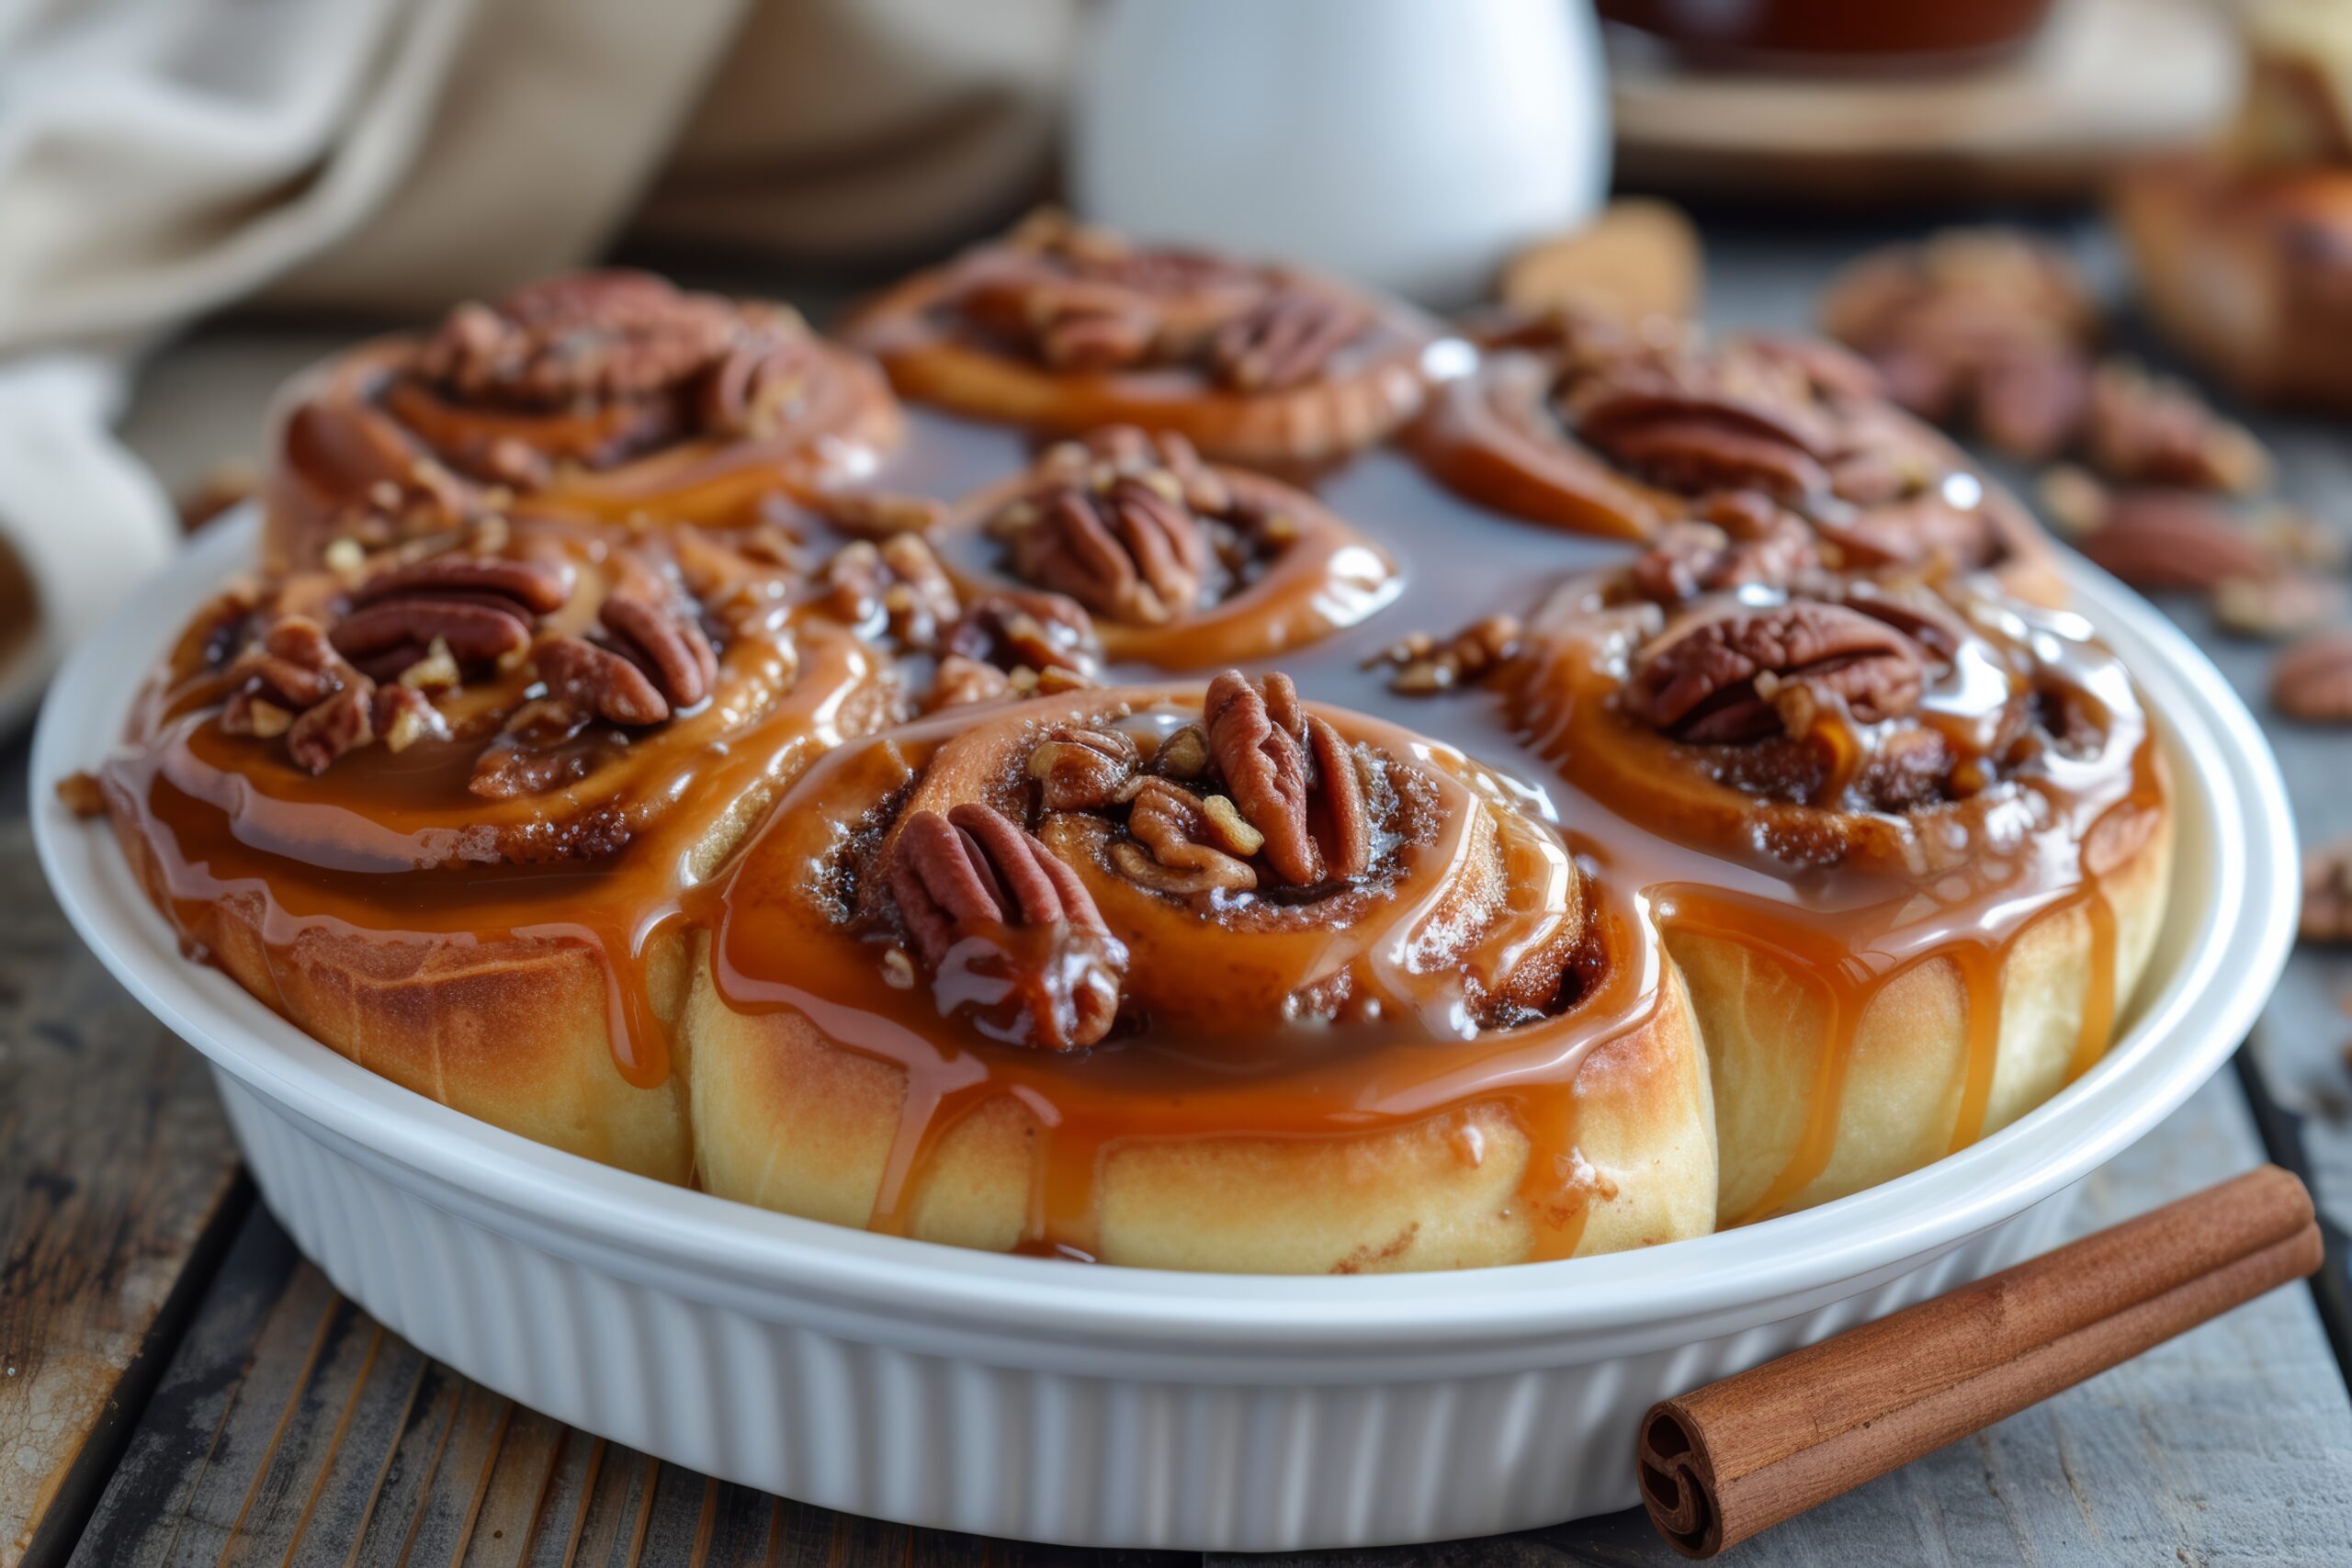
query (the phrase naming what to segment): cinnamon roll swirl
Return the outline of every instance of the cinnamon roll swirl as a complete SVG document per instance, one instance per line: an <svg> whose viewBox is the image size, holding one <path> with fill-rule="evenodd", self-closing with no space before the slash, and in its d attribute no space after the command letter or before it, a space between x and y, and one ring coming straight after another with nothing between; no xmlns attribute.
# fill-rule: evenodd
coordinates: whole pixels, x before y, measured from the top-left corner
<svg viewBox="0 0 2352 1568"><path fill-rule="evenodd" d="M329 541L348 536L373 548L457 514L497 512L524 497L537 513L616 521L641 514L716 526L761 521L777 497L804 497L865 474L900 436L899 412L872 362L815 335L789 307L681 291L651 274L606 270L558 276L522 288L492 305L461 304L430 333L365 343L294 381L273 414L266 489L266 557L277 565L312 565Z"/></svg>
<svg viewBox="0 0 2352 1568"><path fill-rule="evenodd" d="M1126 687L955 715L835 752L796 785L722 886L685 1012L701 1179L714 1192L805 1215L985 1248L1046 1251L1159 1267L1275 1272L1442 1269L1602 1251L1707 1232L1715 1218L1709 1087L1681 987L1633 903L1598 880L1579 844L1536 815L1527 793L1461 753L1368 717L1303 703L1287 679L1225 672L1205 688Z"/></svg>
<svg viewBox="0 0 2352 1568"><path fill-rule="evenodd" d="M902 395L974 416L1069 434L1117 423L1181 434L1210 457L1252 466L1310 464L1338 458L1384 438L1422 405L1421 353L1438 334L1407 306L1295 268L1250 265L1199 252L1143 246L1050 213L890 289L854 319L845 335L879 359Z"/></svg>
<svg viewBox="0 0 2352 1568"><path fill-rule="evenodd" d="M2077 617L1980 593L1822 571L1800 529L1739 543L1684 527L1625 567L1567 584L1531 625L1506 697L1516 723L1576 790L1663 841L1648 877L1667 949L1687 979L1713 1075L1725 1223L1815 1203L1914 1169L2034 1108L2099 1056L2152 951L2168 885L2173 823L2164 761L2130 678Z"/></svg>
<svg viewBox="0 0 2352 1568"><path fill-rule="evenodd" d="M1554 317L1494 328L1480 368L1449 384L1411 435L1416 453L1442 483L1498 510L1574 531L1643 540L1730 492L1760 495L1810 525L1829 564L1856 572L1991 574L2007 592L2052 604L2063 597L2044 537L2018 504L1939 435L1886 401L1875 370L1858 358L1821 343L1751 336L1708 347L1678 325L1652 322L1637 329L1589 318Z"/></svg>
<svg viewBox="0 0 2352 1568"><path fill-rule="evenodd" d="M1361 622L1390 602L1401 586L1388 555L1307 494L1269 478L1203 462L1182 436L1126 427L1104 429L1049 448L1030 470L966 499L938 532L952 571L967 592L988 594L1027 589L1059 592L1085 607L1107 659L1181 671L1272 657Z"/></svg>
<svg viewBox="0 0 2352 1568"><path fill-rule="evenodd" d="M230 591L189 627L140 705L125 745L101 773L109 815L143 884L190 947L330 1047L413 1090L541 1142L673 1181L692 1169L682 1089L668 1069L668 1024L681 977L677 900L735 845L775 792L822 750L887 714L878 659L745 536L520 517L451 527L369 555L346 540L324 564Z"/></svg>

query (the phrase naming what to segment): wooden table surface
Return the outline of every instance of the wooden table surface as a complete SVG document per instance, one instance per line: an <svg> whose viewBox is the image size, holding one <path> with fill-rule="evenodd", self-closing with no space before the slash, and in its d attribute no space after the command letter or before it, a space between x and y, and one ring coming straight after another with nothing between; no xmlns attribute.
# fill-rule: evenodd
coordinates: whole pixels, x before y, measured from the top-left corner
<svg viewBox="0 0 2352 1568"><path fill-rule="evenodd" d="M912 1530L786 1502L667 1466L520 1408L427 1359L340 1297L252 1198L201 1065L112 982L65 926L33 862L26 794L22 738L0 748L0 1564L232 1564L978 1563L1178 1555L1080 1552ZM2346 1238L2352 1231L2352 960L2303 953L2248 1049L2174 1117L2087 1181L2081 1228L2103 1225L2272 1158L2306 1176L2329 1223L2330 1265L2313 1286L2287 1288L1737 1549L1738 1562L2338 1563L2352 1560L2352 1306ZM205 328L149 368L126 432L175 488L254 446L260 408L281 376L353 335L348 322L331 330L231 322ZM1714 225L1710 313L1718 324L1801 325L1825 265L1877 236ZM1631 1512L1498 1540L1317 1557L1378 1563L1668 1563L1679 1561ZM2263 420L2289 494L2352 526L2352 442L2321 423ZM2308 839L2352 832L2345 737L2276 731ZM2199 607L2171 606L2253 698L2267 665L2263 651L2216 642ZM2078 234L2095 268L2109 261L2093 238Z"/></svg>

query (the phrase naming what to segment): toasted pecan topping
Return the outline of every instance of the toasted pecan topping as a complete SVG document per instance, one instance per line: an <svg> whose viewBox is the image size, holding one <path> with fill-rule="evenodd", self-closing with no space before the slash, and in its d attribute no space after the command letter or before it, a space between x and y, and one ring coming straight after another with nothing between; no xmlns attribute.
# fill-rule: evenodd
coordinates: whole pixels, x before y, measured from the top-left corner
<svg viewBox="0 0 2352 1568"><path fill-rule="evenodd" d="M283 738L290 759L311 773L322 773L339 758L377 739L377 683L340 655L324 628L306 616L281 615L226 672L232 687L218 721L224 733L266 739Z"/></svg>
<svg viewBox="0 0 2352 1568"><path fill-rule="evenodd" d="M1369 320L1364 309L1353 301L1309 285L1291 284L1281 288L1259 304L1227 321L1215 334L1208 348L1208 366L1221 383L1242 391L1279 391L1300 386L1320 376L1333 356L1359 336Z"/></svg>
<svg viewBox="0 0 2352 1568"><path fill-rule="evenodd" d="M1442 643L1425 632L1409 634L1364 663L1367 670L1385 663L1395 668L1389 689L1400 694L1419 696L1443 692L1480 682L1517 654L1523 628L1517 616L1497 613L1473 622Z"/></svg>
<svg viewBox="0 0 2352 1568"><path fill-rule="evenodd" d="M1128 798L1140 753L1134 739L1121 730L1064 725L1055 727L1031 752L1026 773L1040 784L1039 805L1046 811L1095 810Z"/></svg>
<svg viewBox="0 0 2352 1568"><path fill-rule="evenodd" d="M1174 483L1158 489L1142 478L1117 477L1102 491L1070 484L1055 487L1021 503L1030 521L1009 533L1010 556L1015 574L1041 588L1067 594L1097 614L1134 625L1161 625L1192 612L1200 599L1211 552L1199 523L1174 491Z"/></svg>
<svg viewBox="0 0 2352 1568"><path fill-rule="evenodd" d="M684 605L632 590L618 590L607 595L599 610L599 623L617 649L644 669L670 710L692 707L712 693L718 675L717 654L694 614Z"/></svg>
<svg viewBox="0 0 2352 1568"><path fill-rule="evenodd" d="M888 875L901 925L944 1010L970 1005L982 1029L1001 1038L1053 1051L1080 1050L1102 1041L1115 1019L1127 954L1104 924L1082 881L1042 842L989 806L967 801L943 815L925 809L902 822ZM1008 931L1043 933L1043 942L1005 941Z"/></svg>
<svg viewBox="0 0 2352 1568"><path fill-rule="evenodd" d="M1690 743L1742 744L1772 738L1786 728L1774 698L1785 688L1797 688L1815 701L1835 698L1859 721L1872 722L1910 712L1923 693L1927 672L1924 651L1915 640L1884 622L1842 605L1797 601L1763 609L1736 611L1697 622L1645 650L1623 692L1626 711L1640 721Z"/></svg>
<svg viewBox="0 0 2352 1568"><path fill-rule="evenodd" d="M1274 673L1255 688L1237 671L1227 671L1213 680L1203 707L1209 749L1240 816L1264 838L1263 857L1285 882L1303 886L1363 875L1370 863L1370 822L1352 754L1328 721L1304 715L1289 678Z"/></svg>
<svg viewBox="0 0 2352 1568"><path fill-rule="evenodd" d="M554 563L446 553L379 572L366 579L352 594L353 608L336 621L330 633L336 651L377 679L390 679L441 648L460 665L485 665L516 656L528 647L538 616L560 606L571 594L570 570Z"/></svg>
<svg viewBox="0 0 2352 1568"><path fill-rule="evenodd" d="M1813 530L1799 519L1755 492L1735 492L1708 499L1692 519L1670 525L1630 569L1636 590L1651 601L1671 607L1706 593L1746 586L1784 588L1818 564Z"/></svg>
<svg viewBox="0 0 2352 1568"><path fill-rule="evenodd" d="M1126 827L1134 841L1115 841L1109 850L1114 865L1128 879L1155 891L1182 897L1216 892L1242 893L1258 886L1258 875L1247 858L1263 847L1263 837L1239 818L1238 809L1227 796L1210 796L1222 808L1214 818L1208 802L1164 778L1148 774L1142 779L1131 803Z"/></svg>
<svg viewBox="0 0 2352 1568"><path fill-rule="evenodd" d="M419 350L417 372L466 400L553 409L576 400L638 398L678 385L707 369L728 353L735 335L735 311L713 296L685 294L650 274L617 270L579 273L543 281L514 292L493 307L472 302L458 307Z"/></svg>

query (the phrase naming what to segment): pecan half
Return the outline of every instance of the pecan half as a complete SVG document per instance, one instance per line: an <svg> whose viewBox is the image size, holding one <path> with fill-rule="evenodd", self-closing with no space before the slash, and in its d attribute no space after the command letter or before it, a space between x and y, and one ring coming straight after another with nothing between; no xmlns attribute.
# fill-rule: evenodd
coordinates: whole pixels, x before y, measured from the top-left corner
<svg viewBox="0 0 2352 1568"><path fill-rule="evenodd" d="M918 811L900 825L888 879L902 926L944 1010L971 1010L977 1025L993 1037L1057 1052L1082 1049L1102 1041L1115 1019L1128 954L1108 930L1083 883L1044 843L989 806L967 801L947 812Z"/></svg>
<svg viewBox="0 0 2352 1568"><path fill-rule="evenodd" d="M1259 304L1229 320L1214 334L1208 348L1208 368L1222 384L1245 392L1287 390L1320 377L1334 355L1361 335L1369 319L1363 308L1351 300L1307 285L1295 284L1283 288Z"/></svg>
<svg viewBox="0 0 2352 1568"><path fill-rule="evenodd" d="M2170 490L2132 490L2117 492L2108 501L2102 523L2075 544L2093 561L2133 586L2156 591L2206 591L2226 578L2271 576L2278 564L2265 543L2209 497L2191 491Z"/></svg>
<svg viewBox="0 0 2352 1568"><path fill-rule="evenodd" d="M550 562L446 553L375 573L353 591L351 609L335 622L331 634L336 651L377 679L390 679L428 656L439 643L459 665L490 665L518 655L527 648L538 617L561 606L570 596L572 578L568 568Z"/></svg>
<svg viewBox="0 0 2352 1568"><path fill-rule="evenodd" d="M962 305L967 319L984 329L1029 346L1039 360L1051 368L1073 372L1109 371L1137 366L1150 357L1162 332L1161 316L1150 298L1118 282L1018 272L983 281L966 293Z"/></svg>
<svg viewBox="0 0 2352 1568"><path fill-rule="evenodd" d="M1815 450L1819 438L1780 387L1761 387L1745 397L1711 383L1723 378L1687 368L1667 372L1640 368L1575 389L1564 411L1579 437L1623 465L1668 488L1693 494L1715 491L1757 490L1787 505L1829 491L1832 478Z"/></svg>
<svg viewBox="0 0 2352 1568"><path fill-rule="evenodd" d="M617 590L607 596L599 610L599 624L619 651L641 667L671 712L687 708L706 699L714 688L718 670L716 652L694 614L673 600L666 603L635 590Z"/></svg>
<svg viewBox="0 0 2352 1568"><path fill-rule="evenodd" d="M1007 509L1006 516L1024 519L1006 533L1012 569L1019 577L1041 588L1067 594L1097 614L1133 625L1163 625L1197 608L1210 560L1209 545L1196 518L1174 491L1175 482L1158 488L1142 478L1118 477L1104 490L1059 485Z"/></svg>
<svg viewBox="0 0 2352 1568"><path fill-rule="evenodd" d="M2352 723L2352 631L2337 630L2305 638L2284 650L2273 666L2270 693L2273 704L2288 716L2305 722L2334 724Z"/></svg>
<svg viewBox="0 0 2352 1568"><path fill-rule="evenodd" d="M1884 622L1840 605L1802 601L1701 620L1645 650L1623 691L1624 706L1633 717L1677 739L1698 744L1744 744L1780 735L1786 728L1773 697L1784 687L1798 687L1815 702L1834 696L1860 721L1873 722L1910 712L1923 693L1927 671L1924 651L1917 643Z"/></svg>
<svg viewBox="0 0 2352 1568"><path fill-rule="evenodd" d="M1204 705L1204 725L1212 754L1242 818L1263 837L1265 861L1289 884L1305 886L1363 875L1370 864L1370 818L1352 753L1327 721L1304 714L1289 677L1272 673L1255 688L1238 671L1227 671L1212 681Z"/></svg>

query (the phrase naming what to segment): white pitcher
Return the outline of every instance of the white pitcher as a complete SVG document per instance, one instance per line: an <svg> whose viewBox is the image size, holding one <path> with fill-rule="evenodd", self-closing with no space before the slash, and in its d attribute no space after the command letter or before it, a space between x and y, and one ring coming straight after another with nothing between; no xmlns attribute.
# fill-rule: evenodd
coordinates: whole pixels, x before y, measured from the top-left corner
<svg viewBox="0 0 2352 1568"><path fill-rule="evenodd" d="M1479 297L1513 247L1582 220L1604 195L1610 161L1608 104L1596 23L1584 0L1109 0L1082 54L1067 149L1072 197L1081 214L1146 237L1191 241L1248 256L1297 259L1447 308Z"/></svg>

